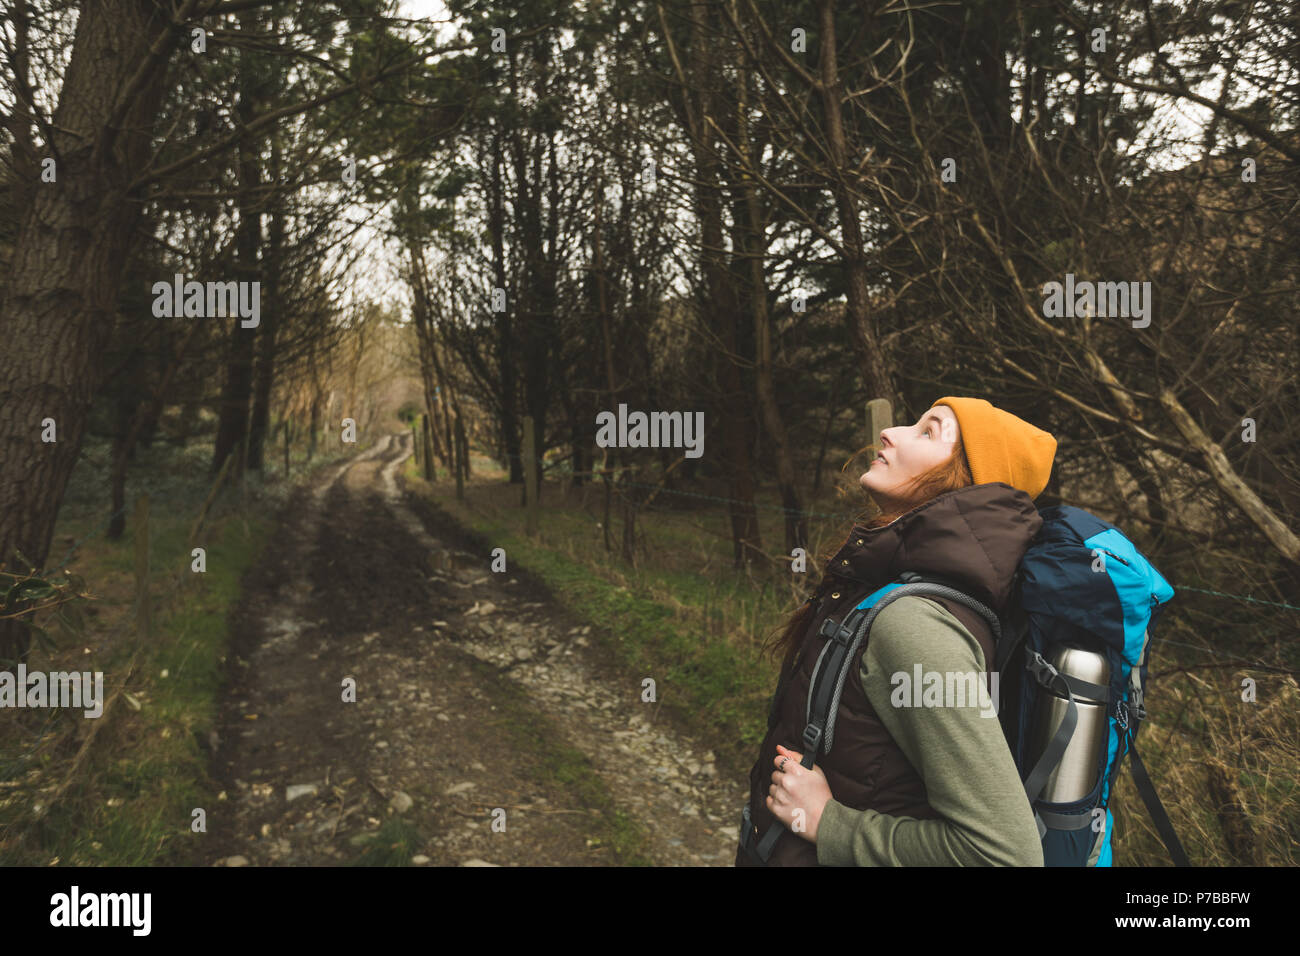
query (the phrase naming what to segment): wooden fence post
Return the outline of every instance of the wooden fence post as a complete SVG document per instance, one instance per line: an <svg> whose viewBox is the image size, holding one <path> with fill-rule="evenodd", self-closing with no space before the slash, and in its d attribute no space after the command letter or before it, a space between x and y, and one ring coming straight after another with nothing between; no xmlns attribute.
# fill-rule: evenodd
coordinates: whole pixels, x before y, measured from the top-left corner
<svg viewBox="0 0 1300 956"><path fill-rule="evenodd" d="M538 477L537 447L533 416L524 416L524 443L526 532L530 537L536 534L538 523L537 519Z"/></svg>
<svg viewBox="0 0 1300 956"><path fill-rule="evenodd" d="M872 399L867 404L867 424L869 443L878 449L880 444L880 434L883 429L893 427L894 422L891 402L887 399Z"/></svg>
<svg viewBox="0 0 1300 956"><path fill-rule="evenodd" d="M431 482L436 481L437 463L435 453L433 433L433 416L430 412L424 416L422 424L422 433L424 445L424 477Z"/></svg>
<svg viewBox="0 0 1300 956"><path fill-rule="evenodd" d="M151 612L149 582L150 560L149 519L150 503L148 494L141 494L136 501L133 519L134 531L135 583L137 611L136 630L140 641L149 641L151 636Z"/></svg>
<svg viewBox="0 0 1300 956"><path fill-rule="evenodd" d="M456 428L461 449L461 467L466 483L472 478L471 468L471 461L470 448L466 431L463 422L458 413Z"/></svg>
<svg viewBox="0 0 1300 956"><path fill-rule="evenodd" d="M456 496L458 501L464 501L464 483L465 468L467 463L464 459L466 452L463 447L465 443L465 437L463 425L459 414L455 416L454 465L456 484Z"/></svg>
<svg viewBox="0 0 1300 956"><path fill-rule="evenodd" d="M197 537L205 522L208 513L227 475L232 468L233 454L227 456L211 487L191 528L188 539L189 545L192 549L197 543Z"/></svg>

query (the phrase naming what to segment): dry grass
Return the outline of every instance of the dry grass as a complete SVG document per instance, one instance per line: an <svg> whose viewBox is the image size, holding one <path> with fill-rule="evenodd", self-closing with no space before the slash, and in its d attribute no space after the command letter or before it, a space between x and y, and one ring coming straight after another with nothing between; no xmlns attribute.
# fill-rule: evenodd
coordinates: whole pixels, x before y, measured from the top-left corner
<svg viewBox="0 0 1300 956"><path fill-rule="evenodd" d="M1280 617L1264 619L1251 607L1187 592L1173 602L1160 621L1159 633L1175 642L1154 644L1147 700L1149 715L1140 732L1139 750L1191 861L1196 865L1295 865L1300 844L1300 710L1296 680L1282 668L1252 670L1225 666L1221 656L1242 643L1232 638L1286 626ZM757 702L760 719L776 675L775 664L753 664L756 649L797 602L789 573L776 565L770 574L750 576L734 570L725 502L661 496L664 508L640 515L637 567L627 567L621 558L622 512L615 502L611 553L604 550L602 484L566 491L552 481L544 486L537 548L613 588L624 589L668 611L674 623L733 649L738 673L734 692L746 702ZM524 520L519 487L506 484L505 474L480 458L463 507L455 502L450 481L439 481L434 493L440 504L470 525L507 527L522 536ZM1160 866L1172 863L1126 770L1119 778L1111 806L1116 818L1115 863L1124 866ZM850 519L821 517L810 521L811 554L819 555L839 544ZM805 508L812 512L855 513L851 479L836 475L838 487ZM784 529L779 510L758 513L766 551L779 551ZM1173 557L1151 556L1177 589L1180 578ZM1242 701L1242 681L1249 676L1257 682L1257 700ZM1215 623L1213 645L1204 639ZM769 488L762 500L777 500Z"/></svg>

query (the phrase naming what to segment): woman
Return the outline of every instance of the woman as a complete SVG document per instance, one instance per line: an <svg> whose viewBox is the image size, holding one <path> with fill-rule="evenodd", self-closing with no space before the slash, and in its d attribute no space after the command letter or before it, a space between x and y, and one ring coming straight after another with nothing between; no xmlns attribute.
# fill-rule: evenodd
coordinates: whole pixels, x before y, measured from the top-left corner
<svg viewBox="0 0 1300 956"><path fill-rule="evenodd" d="M827 618L840 622L867 596L908 570L944 578L1001 614L1009 601L1015 570L1042 522L1032 501L1048 482L1057 441L1049 434L982 399L944 397L915 424L883 430L880 452L859 482L882 509L879 516L852 531L826 565L826 573L812 598L794 614L775 646L788 678L750 778L751 839L742 838L735 865L760 865L751 851L772 826L784 826L765 865L943 866L996 865L1043 866L1043 856L1036 822L999 722L987 698L960 706L915 706L912 694L898 691L917 674L986 674L993 659L994 637L985 620L963 605L943 598L908 595L885 605L848 668L830 753L819 756L812 771L800 765L809 686L824 639L818 632Z"/></svg>

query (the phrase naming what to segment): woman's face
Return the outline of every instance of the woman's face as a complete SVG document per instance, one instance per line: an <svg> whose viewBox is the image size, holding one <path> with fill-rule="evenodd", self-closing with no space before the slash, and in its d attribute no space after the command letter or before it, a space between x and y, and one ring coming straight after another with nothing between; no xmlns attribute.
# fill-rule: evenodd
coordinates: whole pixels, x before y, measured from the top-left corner
<svg viewBox="0 0 1300 956"><path fill-rule="evenodd" d="M881 432L880 453L860 479L860 484L883 510L909 503L905 499L908 483L923 473L947 460L961 434L955 414L947 405L936 405L928 410L915 425L887 428Z"/></svg>

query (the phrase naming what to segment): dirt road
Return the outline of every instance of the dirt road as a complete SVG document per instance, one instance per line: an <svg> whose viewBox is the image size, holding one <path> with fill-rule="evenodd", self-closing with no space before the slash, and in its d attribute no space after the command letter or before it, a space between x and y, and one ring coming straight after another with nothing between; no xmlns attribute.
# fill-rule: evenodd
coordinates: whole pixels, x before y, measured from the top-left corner
<svg viewBox="0 0 1300 956"><path fill-rule="evenodd" d="M208 812L205 862L217 865L320 865L408 861L418 865L732 865L744 776L717 770L707 742L692 741L641 697L641 675L623 672L538 587L513 570L492 574L490 548L474 545L430 505L402 493L397 472L410 453L410 435L393 435L296 493L274 542L252 575L237 610L230 685L214 740L214 775L223 797ZM355 680L355 702L344 702L347 678Z"/></svg>

